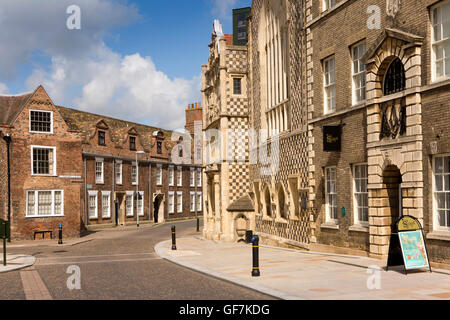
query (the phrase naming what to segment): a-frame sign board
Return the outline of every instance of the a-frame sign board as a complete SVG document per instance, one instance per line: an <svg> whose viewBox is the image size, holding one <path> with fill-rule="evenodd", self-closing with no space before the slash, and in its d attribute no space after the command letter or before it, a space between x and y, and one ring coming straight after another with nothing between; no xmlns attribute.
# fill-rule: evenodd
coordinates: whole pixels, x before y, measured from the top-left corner
<svg viewBox="0 0 450 320"><path fill-rule="evenodd" d="M394 266L403 265L406 275L409 270L428 268L430 272L432 272L428 257L428 253L422 227L419 221L415 218L411 216L404 216L399 218L392 231L387 266L387 271L390 266Z"/></svg>

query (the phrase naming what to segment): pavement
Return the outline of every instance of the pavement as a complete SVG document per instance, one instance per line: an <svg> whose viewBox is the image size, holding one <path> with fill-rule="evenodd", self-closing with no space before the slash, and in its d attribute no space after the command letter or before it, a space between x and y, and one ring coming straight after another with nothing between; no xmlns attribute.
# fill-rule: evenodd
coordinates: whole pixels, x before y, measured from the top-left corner
<svg viewBox="0 0 450 320"><path fill-rule="evenodd" d="M7 264L5 267L3 264L3 254L1 254L0 261L0 273L4 273L22 269L32 266L35 262L36 261L35 257L28 255L11 255L7 254L6 259Z"/></svg>
<svg viewBox="0 0 450 320"><path fill-rule="evenodd" d="M158 243L155 247L155 253L162 258L177 264L202 273L243 286L274 297L286 300L450 300L450 271L434 269L431 274L428 269L409 271L406 276L402 267L396 267L385 270L385 261L366 257L333 254L296 250L262 245L259 250L261 276L256 278L251 276L252 266L252 245L240 243L224 243L205 239L199 236L177 239L177 251L171 251L171 240Z"/></svg>

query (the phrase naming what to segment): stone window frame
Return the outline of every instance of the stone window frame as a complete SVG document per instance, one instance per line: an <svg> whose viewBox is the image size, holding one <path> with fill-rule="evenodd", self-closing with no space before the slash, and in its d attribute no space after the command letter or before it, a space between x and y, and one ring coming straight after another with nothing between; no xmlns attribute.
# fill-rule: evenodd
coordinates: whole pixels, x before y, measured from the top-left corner
<svg viewBox="0 0 450 320"><path fill-rule="evenodd" d="M106 146L106 131L102 130L98 130L97 134L98 138L98 145L101 146ZM102 136L101 134L102 132Z"/></svg>
<svg viewBox="0 0 450 320"><path fill-rule="evenodd" d="M125 209L126 217L134 217L134 191L126 191L126 196L125 200L126 204ZM131 197L131 201L127 201L129 200L129 197ZM131 206L128 205L131 204Z"/></svg>
<svg viewBox="0 0 450 320"><path fill-rule="evenodd" d="M95 161L95 165L94 169L95 173L95 183L98 184L104 184L104 159L102 158L96 158ZM101 169L100 173L101 175L101 179L98 179L98 175L97 174L99 173L97 165L100 164L101 164Z"/></svg>
<svg viewBox="0 0 450 320"><path fill-rule="evenodd" d="M98 219L98 191L88 191L88 215L89 219ZM95 197L95 199L92 203L96 206L91 206L91 197ZM91 208L95 208L94 209L93 215L91 215Z"/></svg>
<svg viewBox="0 0 450 320"><path fill-rule="evenodd" d="M56 189L54 190L27 190L26 195L26 209L25 218L37 218L60 217L64 217L64 190L60 189ZM52 201L51 208L51 215L38 215L39 205L38 201L39 199L39 192L51 192ZM61 195L61 200L60 204L61 208L61 214L55 214L55 195L58 191ZM30 214L30 201L29 194L34 192L34 201L33 205L34 209L34 214Z"/></svg>
<svg viewBox="0 0 450 320"><path fill-rule="evenodd" d="M368 201L369 201L368 178L369 174L368 173L368 163L357 163L352 165L352 189L353 209L354 217L353 222L355 226L369 227L369 206ZM366 192L357 192L356 179L357 181L356 172L356 167L366 167L366 178L357 178L360 180L367 180L366 185ZM360 220L359 215L359 208L357 200L357 195L366 195L367 199L367 221Z"/></svg>
<svg viewBox="0 0 450 320"><path fill-rule="evenodd" d="M129 147L130 151L137 151L137 137L135 136L129 136Z"/></svg>
<svg viewBox="0 0 450 320"><path fill-rule="evenodd" d="M102 211L102 218L106 218L107 219L111 218L111 191L102 191L101 193L102 199L101 197L101 201L102 207L101 205ZM108 197L107 205L105 206L105 197ZM105 208L107 209L106 215L105 212Z"/></svg>
<svg viewBox="0 0 450 320"><path fill-rule="evenodd" d="M232 92L234 96L242 96L243 94L243 76L233 76L232 79ZM236 80L239 80L239 84L237 88L237 84ZM237 92L237 89L239 89L239 92Z"/></svg>
<svg viewBox="0 0 450 320"><path fill-rule="evenodd" d="M330 224L334 224L338 225L338 207L337 203L338 203L337 181L337 167L335 166L331 166L325 168L325 201L325 219L326 223ZM333 170L334 168L335 172L335 179L329 181L334 181L335 185L335 192L331 193L330 192L328 186L328 182L329 170ZM331 215L330 208L335 206L330 206L329 201L329 195L335 196L336 208L335 207L336 213L336 218L331 218Z"/></svg>
<svg viewBox="0 0 450 320"><path fill-rule="evenodd" d="M33 145L29 148L31 148L31 176L53 177L57 177L57 162L56 147L52 146L47 146ZM52 154L53 158L52 163L52 169L51 173L47 174L44 174L34 173L34 150L37 149L52 150ZM50 158L49 160L49 173L50 171Z"/></svg>
<svg viewBox="0 0 450 320"><path fill-rule="evenodd" d="M366 73L366 65L361 61L365 53L367 52L366 42L367 41L363 40L358 42L350 47L352 64L351 68L352 76L352 105L357 105L364 102L367 98L366 89L367 80ZM364 86L357 86L357 79L355 79L359 77L364 77ZM357 91L361 91L361 94L363 94L363 98L360 100L357 99ZM358 49L359 56L355 58L355 49ZM358 72L355 72L355 65L358 61ZM359 48L364 47L362 54ZM362 68L360 67L365 66Z"/></svg>
<svg viewBox="0 0 450 320"><path fill-rule="evenodd" d="M54 124L54 118L53 111L47 110L30 109L29 112L29 131L30 133L41 134L53 135L54 133L54 127L53 122ZM32 112L50 113L50 130L49 132L45 131L33 131L32 128L32 123L31 116Z"/></svg>
<svg viewBox="0 0 450 320"><path fill-rule="evenodd" d="M324 115L332 114L336 112L336 99L337 95L336 80L336 62L335 55L332 55L322 60L323 80L323 106ZM329 64L333 60L333 70L331 71ZM332 95L327 91L332 89L331 93L335 93ZM333 79L331 79L331 75L333 75Z"/></svg>
<svg viewBox="0 0 450 320"><path fill-rule="evenodd" d="M443 232L450 232L450 227L440 226L438 212L438 201L435 194L439 191L436 191L436 159L441 158L450 158L450 154L441 154L433 156L432 161L432 188L433 210L433 230ZM445 189L445 182L443 182L443 189L442 193L450 193L450 189L447 192ZM449 172L443 172L442 175L448 175L450 178L450 164L449 167ZM450 219L450 215L449 215L447 219ZM448 209L450 210L450 206ZM445 171L445 164L444 169ZM450 188L450 184L449 187Z"/></svg>
<svg viewBox="0 0 450 320"><path fill-rule="evenodd" d="M445 6L450 6L450 1L448 0L436 4L430 8L431 37L431 61L432 83L444 81L450 79L450 74L446 75L445 72L445 63L446 59L450 65L450 51L447 56L443 51L443 76L437 78L436 71L436 51L435 46L442 45L444 51L445 49L444 43L450 43L450 33L449 37L435 41L435 27L439 25L434 22L435 17L434 14L435 10L440 9ZM443 26L444 22L450 23L450 16L444 21L442 21L443 16L441 10L441 23L439 24L441 27L442 36L444 36L444 30Z"/></svg>

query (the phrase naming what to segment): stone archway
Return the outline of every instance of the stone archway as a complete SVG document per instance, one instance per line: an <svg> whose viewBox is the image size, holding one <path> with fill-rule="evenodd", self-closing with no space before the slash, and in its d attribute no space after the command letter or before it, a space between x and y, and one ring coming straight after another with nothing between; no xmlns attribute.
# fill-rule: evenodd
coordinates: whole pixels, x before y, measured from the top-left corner
<svg viewBox="0 0 450 320"><path fill-rule="evenodd" d="M153 215L155 224L156 223L163 223L165 220L164 216L165 198L164 194L154 194L154 199L153 206L154 210Z"/></svg>

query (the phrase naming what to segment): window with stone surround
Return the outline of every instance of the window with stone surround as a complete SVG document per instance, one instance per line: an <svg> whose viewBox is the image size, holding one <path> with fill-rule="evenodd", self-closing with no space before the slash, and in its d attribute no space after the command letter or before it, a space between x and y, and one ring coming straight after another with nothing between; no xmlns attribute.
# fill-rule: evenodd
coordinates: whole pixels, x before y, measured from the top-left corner
<svg viewBox="0 0 450 320"><path fill-rule="evenodd" d="M168 211L171 215L172 213L173 215L175 207L174 209L175 196L174 192L169 192L168 195Z"/></svg>
<svg viewBox="0 0 450 320"><path fill-rule="evenodd" d="M242 93L242 78L238 77L234 78L233 79L233 94L236 95L241 95Z"/></svg>
<svg viewBox="0 0 450 320"><path fill-rule="evenodd" d="M158 163L156 170L156 180L157 186L162 186L162 176L163 174L162 169L162 165L159 165Z"/></svg>
<svg viewBox="0 0 450 320"><path fill-rule="evenodd" d="M177 168L177 186L181 187L182 185L182 167L180 166L178 167Z"/></svg>
<svg viewBox="0 0 450 320"><path fill-rule="evenodd" d="M193 212L196 210L196 205L195 200L196 202L196 197L195 192L190 192L190 211Z"/></svg>
<svg viewBox="0 0 450 320"><path fill-rule="evenodd" d="M337 225L338 219L337 196L337 171L336 167L325 168L325 178L326 182L325 189L326 214L326 222L336 223Z"/></svg>
<svg viewBox="0 0 450 320"><path fill-rule="evenodd" d="M450 78L450 1L442 1L442 2L433 7L431 11L432 31L432 39L433 81L437 81Z"/></svg>
<svg viewBox="0 0 450 320"><path fill-rule="evenodd" d="M130 149L131 151L135 151L137 150L136 147L136 137L131 136L129 137Z"/></svg>
<svg viewBox="0 0 450 320"><path fill-rule="evenodd" d="M369 220L368 194L368 168L367 164L362 164L358 165L353 165L353 172L354 184L353 188L354 192L354 221L356 225L368 226Z"/></svg>
<svg viewBox="0 0 450 320"><path fill-rule="evenodd" d="M169 180L169 186L174 186L175 182L174 173L174 166L169 166L169 172L168 170Z"/></svg>
<svg viewBox="0 0 450 320"><path fill-rule="evenodd" d="M26 217L41 217L64 216L64 198L62 190L42 190L36 191L27 191L26 208Z"/></svg>
<svg viewBox="0 0 450 320"><path fill-rule="evenodd" d="M362 58L366 51L366 47L365 43L359 43L352 47L352 70L353 100L353 104L356 104L365 100L366 100L366 65L363 63Z"/></svg>
<svg viewBox="0 0 450 320"><path fill-rule="evenodd" d="M335 60L334 56L329 58L328 58L323 61L324 83L324 114L328 114L332 113L336 111L336 96L335 73Z"/></svg>
<svg viewBox="0 0 450 320"><path fill-rule="evenodd" d="M139 195L137 199L137 211L139 216L144 216L144 193L143 191L139 191Z"/></svg>
<svg viewBox="0 0 450 320"><path fill-rule="evenodd" d="M190 185L191 187L195 187L195 168L190 168Z"/></svg>
<svg viewBox="0 0 450 320"><path fill-rule="evenodd" d="M103 146L107 145L106 144L105 131L98 131L98 145Z"/></svg>
<svg viewBox="0 0 450 320"><path fill-rule="evenodd" d="M434 158L434 181L433 185L434 201L434 212L435 220L434 218L435 229L438 230L450 231L450 155L446 156L438 156Z"/></svg>
<svg viewBox="0 0 450 320"><path fill-rule="evenodd" d="M135 161L134 163L133 161L132 165L131 170L131 179L132 185L136 185L138 182L138 167Z"/></svg>
<svg viewBox="0 0 450 320"><path fill-rule="evenodd" d="M197 180L196 178L197 182L197 187L202 187L202 170L203 169L199 168L197 170L197 178L196 176Z"/></svg>
<svg viewBox="0 0 450 320"><path fill-rule="evenodd" d="M178 213L182 213L183 211L183 192L177 192L177 211Z"/></svg>
<svg viewBox="0 0 450 320"><path fill-rule="evenodd" d="M116 160L115 167L116 180L116 184L121 185L122 183L122 161L118 160Z"/></svg>
<svg viewBox="0 0 450 320"><path fill-rule="evenodd" d="M196 208L198 212L202 210L202 192L197 192L197 199Z"/></svg>
<svg viewBox="0 0 450 320"><path fill-rule="evenodd" d="M132 191L127 191L126 196L126 213L127 217L133 217L134 215L134 192Z"/></svg>
<svg viewBox="0 0 450 320"><path fill-rule="evenodd" d="M406 76L404 66L402 62L398 57L392 61L387 70L384 79L384 86L383 84L384 91L384 95L388 95L403 91L406 89Z"/></svg>

